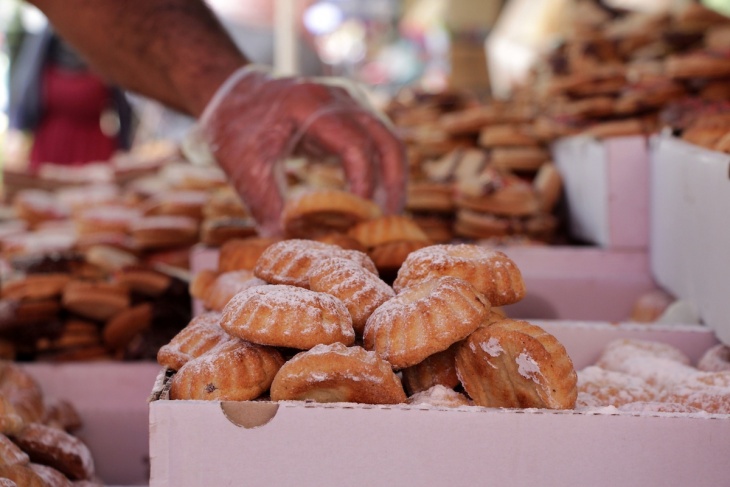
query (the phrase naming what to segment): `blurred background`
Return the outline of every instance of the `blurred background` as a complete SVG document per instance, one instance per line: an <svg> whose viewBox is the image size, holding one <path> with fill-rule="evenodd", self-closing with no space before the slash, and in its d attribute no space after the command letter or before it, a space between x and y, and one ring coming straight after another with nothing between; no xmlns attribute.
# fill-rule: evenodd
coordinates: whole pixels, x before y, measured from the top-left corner
<svg viewBox="0 0 730 487"><path fill-rule="evenodd" d="M365 85L375 101L383 106L405 88L431 93L463 89L481 99L507 97L514 86L520 84L540 57L552 49L564 33L578 0L373 0L366 2L346 0L208 0L236 41L255 62L273 65L285 74L330 75L348 78ZM3 0L0 4L0 163L3 167L21 171L27 168L32 132L13 126L12 105L18 103L24 80L13 82L26 64L34 62L22 50L47 31L46 20L37 9L20 0ZM130 119L121 125L129 130L127 146L162 139L178 142L188 133L192 121L155 103L127 92L126 97L131 107ZM593 2L607 9L656 13L691 2L684 0L606 0ZM120 124L116 113L105 113L105 133L116 134ZM721 12L730 12L730 0L706 0L705 5Z"/></svg>

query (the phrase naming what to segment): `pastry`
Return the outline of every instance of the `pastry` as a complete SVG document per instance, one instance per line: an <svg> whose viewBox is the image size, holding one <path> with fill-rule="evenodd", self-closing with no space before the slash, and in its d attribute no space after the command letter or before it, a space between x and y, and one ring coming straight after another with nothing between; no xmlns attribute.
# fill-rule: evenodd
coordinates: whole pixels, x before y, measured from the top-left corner
<svg viewBox="0 0 730 487"><path fill-rule="evenodd" d="M203 216L203 208L208 200L208 195L206 191L200 190L173 190L155 194L151 198L147 199L143 205L142 211L145 216L157 216L161 215L182 216L191 218L195 220L202 220Z"/></svg>
<svg viewBox="0 0 730 487"><path fill-rule="evenodd" d="M633 305L630 317L631 321L642 323L650 323L655 322L674 301L673 297L661 289L656 289L642 294Z"/></svg>
<svg viewBox="0 0 730 487"><path fill-rule="evenodd" d="M21 432L13 437L14 442L29 455L31 462L47 465L55 469L74 480L87 479L94 475L94 462L88 447L77 438L61 430L37 423L30 423Z"/></svg>
<svg viewBox="0 0 730 487"><path fill-rule="evenodd" d="M219 275L217 271L209 269L202 269L193 276L189 286L189 292L192 298L204 301L210 292L210 289L213 283Z"/></svg>
<svg viewBox="0 0 730 487"><path fill-rule="evenodd" d="M21 465L26 465L30 462L28 455L23 451L4 434L0 434L0 465L4 466Z"/></svg>
<svg viewBox="0 0 730 487"><path fill-rule="evenodd" d="M364 329L366 321L375 309L395 295L391 287L377 276L366 270L361 266L350 260L338 258L324 260L309 272L309 287L312 291L328 293L343 302L351 315L353 327L356 333L361 335Z"/></svg>
<svg viewBox="0 0 730 487"><path fill-rule="evenodd" d="M423 211L421 212L448 213L454 210L454 197L452 187L450 183L446 183L426 181L410 181L407 188L406 209L413 212Z"/></svg>
<svg viewBox="0 0 730 487"><path fill-rule="evenodd" d="M25 425L23 420L16 410L12 402L5 397L4 391L0 398L0 434L5 435L11 435L17 433Z"/></svg>
<svg viewBox="0 0 730 487"><path fill-rule="evenodd" d="M158 297L165 293L169 288L171 284L172 278L168 275L162 272L140 266L129 266L114 272L113 281L127 287L131 292L150 297Z"/></svg>
<svg viewBox="0 0 730 487"><path fill-rule="evenodd" d="M572 409L575 405L577 397L577 377L571 360L564 347L556 338L537 326L524 321L505 319L480 328L470 335L460 346L456 355L456 368L461 384L475 404L486 407Z"/></svg>
<svg viewBox="0 0 730 487"><path fill-rule="evenodd" d="M697 368L702 371L711 372L730 371L730 347L724 344L717 344L706 351L700 358L697 363Z"/></svg>
<svg viewBox="0 0 730 487"><path fill-rule="evenodd" d="M492 149L490 160L492 165L497 169L511 171L537 171L541 165L549 160L550 156L549 152L541 147L521 146L519 147L501 147Z"/></svg>
<svg viewBox="0 0 730 487"><path fill-rule="evenodd" d="M36 463L30 463L30 468L46 483L47 487L72 487L71 481L63 474L57 470L49 466Z"/></svg>
<svg viewBox="0 0 730 487"><path fill-rule="evenodd" d="M156 249L160 248L190 245L194 243L198 240L198 223L195 219L185 216L176 216L165 215L161 216L150 216L137 219L130 226L130 232L136 245L142 249Z"/></svg>
<svg viewBox="0 0 730 487"><path fill-rule="evenodd" d="M458 342L444 351L438 352L428 357L421 362L412 366L401 370L403 384L406 391L410 396L427 390L438 385L453 389L459 385L459 380L456 373L455 362L455 357L458 346Z"/></svg>
<svg viewBox="0 0 730 487"><path fill-rule="evenodd" d="M33 377L24 370L11 362L0 362L0 395L13 407L8 411L12 416L12 409L21 418L24 423L28 423L41 420L44 416L44 406L42 394L40 387Z"/></svg>
<svg viewBox="0 0 730 487"><path fill-rule="evenodd" d="M332 245L336 245L346 250L354 250L362 252L366 252L367 249L356 239L343 233L331 232L332 233L327 233L313 237L312 239L316 241Z"/></svg>
<svg viewBox="0 0 730 487"><path fill-rule="evenodd" d="M598 406L613 406L618 407L631 402L649 402L658 399L658 390L646 383L643 379L619 372L609 371L596 366L589 366L577 372L578 380L577 384L579 396L584 402L588 400L580 395L586 395L591 398L590 404Z"/></svg>
<svg viewBox="0 0 730 487"><path fill-rule="evenodd" d="M326 259L336 257L352 260L371 272L377 275L377 270L371 259L365 254L358 251L341 249L341 247L311 240L295 239L290 239L273 244L266 249L258 260L254 268L254 275L272 284L280 284L291 285L305 288L309 287L309 271Z"/></svg>
<svg viewBox="0 0 730 487"><path fill-rule="evenodd" d="M73 218L77 232L81 235L97 234L101 233L126 234L129 230L132 223L142 215L138 209L124 206L102 206L100 207L91 207L77 213Z"/></svg>
<svg viewBox="0 0 730 487"><path fill-rule="evenodd" d="M350 345L356 340L351 316L343 303L333 296L294 286L284 285L255 286L236 294L224 308L221 318L221 327L231 335L257 344L300 349L309 349L319 344L327 344L338 342Z"/></svg>
<svg viewBox="0 0 730 487"><path fill-rule="evenodd" d="M3 299L26 300L40 300L54 298L58 298L61 294L65 286L71 279L71 275L67 273L47 273L42 274L31 274L16 280L4 281L0 290L0 295Z"/></svg>
<svg viewBox="0 0 730 487"><path fill-rule="evenodd" d="M219 254L218 269L221 272L225 272L237 270L253 270L259 258L268 247L281 240L276 238L256 237L250 237L250 238L230 240L221 246Z"/></svg>
<svg viewBox="0 0 730 487"><path fill-rule="evenodd" d="M346 191L334 189L308 191L288 200L283 207L281 218L285 233L291 238L308 238L322 233L337 232L343 233L357 223L381 216L382 212L377 204Z"/></svg>
<svg viewBox="0 0 730 487"><path fill-rule="evenodd" d="M48 484L28 465L17 465L7 466L0 465L0 481L8 481L5 485L21 487L48 487Z"/></svg>
<svg viewBox="0 0 730 487"><path fill-rule="evenodd" d="M266 285L266 282L258 278L254 277L253 272L249 270L241 270L237 271L224 272L218 275L214 281L210 286L208 293L204 301L204 305L206 309L221 312L230 299L239 292L254 286Z"/></svg>
<svg viewBox="0 0 730 487"><path fill-rule="evenodd" d="M379 245L401 241L415 241L429 243L429 239L412 218L404 215L389 215L369 220L355 225L349 230L348 235L354 238L367 248L371 248Z"/></svg>
<svg viewBox="0 0 730 487"><path fill-rule="evenodd" d="M275 348L251 344L242 340L231 340L185 363L172 378L170 393L170 399L195 400L245 401L255 399L268 390L275 375L285 361Z"/></svg>
<svg viewBox="0 0 730 487"><path fill-rule="evenodd" d="M229 240L238 239L242 239L254 236L257 234L254 220L250 218L232 217L218 217L216 218L207 218L202 222L200 239L203 244L212 247L219 247Z"/></svg>
<svg viewBox="0 0 730 487"><path fill-rule="evenodd" d="M396 241L380 244L373 247L368 250L368 255L375 265L381 278L387 282L393 282L396 276L398 271L408 256L412 252L430 245L429 241L415 240L409 240L407 241Z"/></svg>
<svg viewBox="0 0 730 487"><path fill-rule="evenodd" d="M720 414L730 414L730 370L715 372L700 372L683 376L673 384L666 386L660 397L661 401L665 402L678 403L705 411L709 413Z"/></svg>
<svg viewBox="0 0 730 487"><path fill-rule="evenodd" d="M208 312L193 318L188 325L179 332L166 344L161 347L157 354L157 361L160 365L177 371L187 362L199 356L218 346L234 339L220 327L220 313Z"/></svg>
<svg viewBox="0 0 730 487"><path fill-rule="evenodd" d="M405 288L422 281L434 279L438 276L448 275L461 278L471 283L478 292L484 295L492 306L502 306L515 303L525 296L525 286L520 271L511 259L502 252L472 244L441 244L426 247L411 253L403 264L393 285L394 290L399 293Z"/></svg>
<svg viewBox="0 0 730 487"><path fill-rule="evenodd" d="M421 406L425 405L440 408L455 408L467 406L472 406L473 404L465 395L442 385L435 385L425 390L414 394L407 398L407 403L411 405L417 405Z"/></svg>
<svg viewBox="0 0 730 487"><path fill-rule="evenodd" d="M440 276L421 281L399 291L396 297L386 302L374 311L368 319L364 330L363 345L367 350L373 350L381 357L391 363L395 369L401 369L418 364L435 353L445 350L458 341L462 340L479 327L489 314L490 303L466 281L452 276Z"/></svg>
<svg viewBox="0 0 730 487"><path fill-rule="evenodd" d="M406 397L399 379L393 372L389 363L378 357L375 353L369 352L358 346L348 347L340 343L326 345L319 345L308 351L299 353L283 365L275 377L271 387L271 399L275 401L292 400L313 400L317 402L352 402L368 404L396 404L406 402Z"/></svg>
<svg viewBox="0 0 730 487"><path fill-rule="evenodd" d="M152 324L154 311L152 302L144 302L121 311L110 319L104 326L102 335L104 345L111 350L117 350L124 349L136 336L149 328Z"/></svg>
<svg viewBox="0 0 730 487"><path fill-rule="evenodd" d="M62 429L70 433L78 430L84 425L78 412L71 402L63 399L48 399L47 397L45 407L45 417L42 419L44 424Z"/></svg>
<svg viewBox="0 0 730 487"><path fill-rule="evenodd" d="M121 311L129 307L130 303L130 298L128 289L124 285L111 283L75 280L68 283L65 288L62 299L63 306L67 309L84 317L101 321L106 321Z"/></svg>
<svg viewBox="0 0 730 487"><path fill-rule="evenodd" d="M493 125L485 127L481 130L479 138L479 144L483 147L489 148L514 146L519 147L538 145L539 140L533 132L531 125L525 125L505 124L503 125Z"/></svg>

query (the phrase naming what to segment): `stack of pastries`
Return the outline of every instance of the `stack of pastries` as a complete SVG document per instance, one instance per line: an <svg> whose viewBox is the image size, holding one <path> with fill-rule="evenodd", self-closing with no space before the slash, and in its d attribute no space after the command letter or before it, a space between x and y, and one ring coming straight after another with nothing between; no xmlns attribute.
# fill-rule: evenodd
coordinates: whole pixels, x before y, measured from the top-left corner
<svg viewBox="0 0 730 487"><path fill-rule="evenodd" d="M0 361L0 481L2 486L19 487L83 486L94 487L104 485L96 478L93 459L88 447L74 434L82 425L81 419L72 405L66 401L52 400L45 396L33 378L21 368L9 361Z"/></svg>
<svg viewBox="0 0 730 487"><path fill-rule="evenodd" d="M196 317L158 353L158 363L174 372L169 383L170 399L223 400L304 400L377 404L416 403L447 407L463 405L573 409L577 395L577 375L563 345L535 324L506 318L499 307L520 301L526 292L520 271L503 252L471 244L440 244L423 246L409 253L391 285L382 279L372 259L365 252L311 239L293 238L262 244L251 270L234 286L216 286L215 274L195 280L195 291L212 303L226 301L219 311L211 310ZM244 262L243 251L221 254L219 266L228 268L230 261ZM343 222L333 216L328 222Z"/></svg>

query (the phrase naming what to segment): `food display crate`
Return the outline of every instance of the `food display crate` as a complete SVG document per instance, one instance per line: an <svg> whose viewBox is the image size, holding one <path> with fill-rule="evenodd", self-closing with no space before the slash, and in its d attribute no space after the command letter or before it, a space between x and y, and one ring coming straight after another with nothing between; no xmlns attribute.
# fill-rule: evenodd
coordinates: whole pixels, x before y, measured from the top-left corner
<svg viewBox="0 0 730 487"><path fill-rule="evenodd" d="M730 415L650 413L625 413L611 407L591 412L465 407L456 409L405 405L375 406L346 403L178 401L165 399L166 374L160 373L150 406L151 487L248 484L286 486L461 485L563 486L568 485L625 486L723 486L730 473L727 461ZM607 342L618 337L646 339L673 344L694 360L718 341L710 328L698 325L652 325L535 321L563 342L577 369L593 364Z"/></svg>

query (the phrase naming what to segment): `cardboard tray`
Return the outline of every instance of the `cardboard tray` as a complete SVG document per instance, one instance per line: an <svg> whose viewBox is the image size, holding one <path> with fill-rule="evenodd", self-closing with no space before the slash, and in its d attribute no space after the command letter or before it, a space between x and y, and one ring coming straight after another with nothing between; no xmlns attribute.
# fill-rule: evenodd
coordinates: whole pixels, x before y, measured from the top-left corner
<svg viewBox="0 0 730 487"><path fill-rule="evenodd" d="M563 179L564 193L567 201L570 233L577 239L606 248L647 248L649 243L649 206L650 170L648 142L646 136L626 136L599 140L586 136L573 136L560 139L552 145L551 150L554 162Z"/></svg>
<svg viewBox="0 0 730 487"><path fill-rule="evenodd" d="M652 140L651 161L652 166L650 267L655 280L672 294L694 306L702 321L715 330L721 342L730 343L730 300L727 292L730 287L730 228L727 223L730 212L730 155L709 150L682 141L665 132Z"/></svg>
<svg viewBox="0 0 730 487"><path fill-rule="evenodd" d="M461 485L559 486L574 485L609 486L713 486L726 484L730 474L729 455L730 415L689 415L620 413L613 407L593 413L528 409L510 410L473 407L450 409L416 406L374 406L350 404L190 401L172 401L161 398L150 402L150 452L152 460L151 487L249 484L286 486ZM619 337L649 338L680 346L694 360L717 341L711 330L703 326L619 325L566 322L536 322L564 342L578 369L592 363L609 340ZM156 385L156 395L164 394L164 373Z"/></svg>

